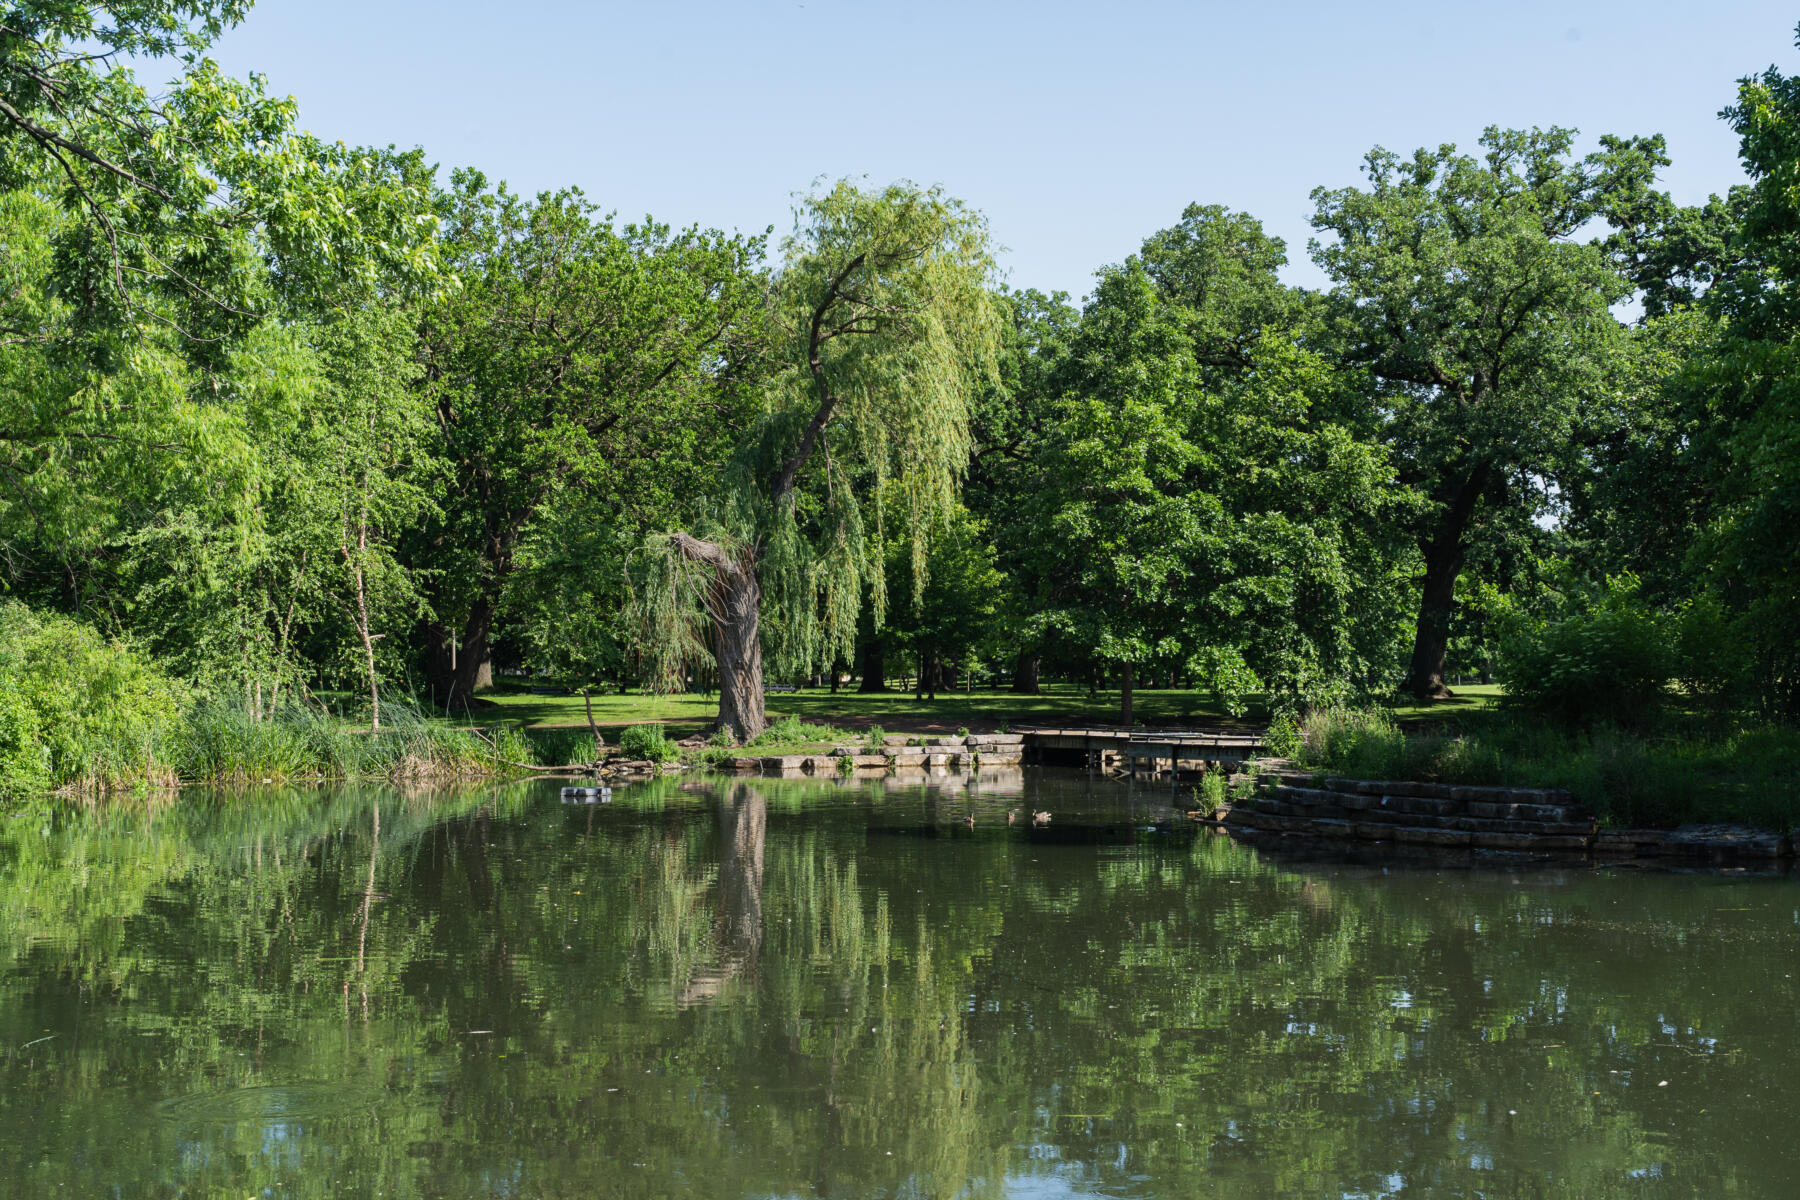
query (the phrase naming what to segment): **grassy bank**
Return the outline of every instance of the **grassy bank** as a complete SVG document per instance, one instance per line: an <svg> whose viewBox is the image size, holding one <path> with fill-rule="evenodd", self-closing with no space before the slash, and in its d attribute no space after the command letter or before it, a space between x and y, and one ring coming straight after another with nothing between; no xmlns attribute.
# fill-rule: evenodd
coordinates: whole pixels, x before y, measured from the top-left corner
<svg viewBox="0 0 1800 1200"><path fill-rule="evenodd" d="M1776 728L1712 730L1679 723L1649 734L1607 729L1580 731L1557 728L1539 719L1496 711L1466 714L1435 722L1427 730L1404 730L1390 712L1332 710L1307 717L1277 749L1307 768L1355 777L1564 788L1608 826L1671 827L1687 823L1744 822L1786 830L1800 824L1800 731Z"/></svg>
<svg viewBox="0 0 1800 1200"><path fill-rule="evenodd" d="M234 783L272 781L387 779L397 781L418 781L497 774L526 768L549 754L557 765L567 760L577 739L558 734L535 740L505 725L485 730L430 720L400 705L384 706L384 727L377 732L317 709L295 706L257 719L239 705L208 705L189 712L169 746L174 773L182 783Z"/></svg>
<svg viewBox="0 0 1800 1200"><path fill-rule="evenodd" d="M1121 713L1117 690L1092 692L1078 684L1047 684L1039 695L1021 695L994 689L942 693L934 700L915 700L909 692L864 693L811 688L770 694L766 700L772 723L792 717L806 723L857 730L879 725L891 731L953 732L958 727L989 731L1000 725L1062 720L1117 724ZM603 727L650 721L666 724L672 735L684 737L701 731L717 714L717 696L696 694L666 696L634 692L593 696L594 719ZM1190 689L1138 689L1134 695L1134 724L1152 725L1261 723L1256 709L1236 720L1215 705L1207 693ZM478 709L473 718L517 720L530 727L586 726L583 698L502 689L482 696L495 707Z"/></svg>

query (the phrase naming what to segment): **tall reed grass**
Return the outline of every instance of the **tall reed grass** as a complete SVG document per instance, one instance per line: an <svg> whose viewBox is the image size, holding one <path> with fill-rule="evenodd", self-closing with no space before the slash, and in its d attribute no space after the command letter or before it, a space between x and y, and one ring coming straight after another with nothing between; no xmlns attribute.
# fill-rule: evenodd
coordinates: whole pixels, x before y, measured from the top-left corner
<svg viewBox="0 0 1800 1200"><path fill-rule="evenodd" d="M1405 732L1380 709L1326 709L1313 713L1291 726L1285 744L1275 747L1303 766L1350 777L1563 788L1608 825L1670 827L1686 823L1745 822L1786 829L1800 823L1800 731L1772 726L1721 731L1713 726L1668 726L1652 734L1608 728L1570 729L1519 714L1484 713L1423 732Z"/></svg>
<svg viewBox="0 0 1800 1200"><path fill-rule="evenodd" d="M205 703L189 713L178 742L177 767L182 781L217 783L272 781L373 779L420 780L497 773L537 762L537 749L524 735L508 726L482 732L435 723L409 707L394 702L383 706L384 727L378 731L352 725L332 714L298 704L256 718L239 703Z"/></svg>

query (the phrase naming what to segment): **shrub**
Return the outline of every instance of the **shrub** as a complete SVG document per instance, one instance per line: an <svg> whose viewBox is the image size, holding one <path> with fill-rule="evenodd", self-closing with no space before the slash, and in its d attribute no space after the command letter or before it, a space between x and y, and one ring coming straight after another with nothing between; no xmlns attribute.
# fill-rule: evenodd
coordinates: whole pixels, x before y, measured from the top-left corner
<svg viewBox="0 0 1800 1200"><path fill-rule="evenodd" d="M668 739L661 724L638 724L626 727L620 735L619 744L622 753L629 758L646 760L659 763L671 761L677 757L678 750L674 743Z"/></svg>
<svg viewBox="0 0 1800 1200"><path fill-rule="evenodd" d="M521 731L508 727L482 734L434 722L402 703L383 704L383 727L379 732L348 723L334 714L296 703L254 716L238 701L216 701L200 705L190 713L177 738L175 759L182 779L193 782L238 783L260 780L391 778L413 779L486 772L499 768L499 760L517 764L543 760L540 749Z"/></svg>
<svg viewBox="0 0 1800 1200"><path fill-rule="evenodd" d="M1298 723L1292 740L1296 743L1291 757L1304 764L1324 767L1359 777L1376 778L1404 774L1409 744L1389 714L1379 709L1355 709L1335 707L1316 710Z"/></svg>
<svg viewBox="0 0 1800 1200"><path fill-rule="evenodd" d="M1215 815L1229 800L1228 782L1225 775L1218 771L1207 771L1202 775L1199 786L1194 789L1194 797L1198 808L1207 818Z"/></svg>
<svg viewBox="0 0 1800 1200"><path fill-rule="evenodd" d="M1742 821L1784 829L1800 820L1800 732L1777 727L1722 733L1715 728L1664 729L1654 738L1614 727L1583 730L1523 712L1472 714L1447 731L1400 735L1385 712L1359 713L1329 710L1310 716L1297 727L1298 761L1312 768L1357 777L1562 788L1607 824L1669 827L1687 822Z"/></svg>
<svg viewBox="0 0 1800 1200"><path fill-rule="evenodd" d="M1641 728L1662 712L1673 665L1667 628L1638 597L1634 580L1610 582L1606 594L1596 606L1534 629L1517 631L1502 644L1501 673L1509 704L1540 715L1584 727L1605 723Z"/></svg>
<svg viewBox="0 0 1800 1200"><path fill-rule="evenodd" d="M1708 593L1681 606L1669 621L1670 666L1674 680L1701 714L1720 722L1740 703L1750 686L1745 639L1726 614L1718 596Z"/></svg>
<svg viewBox="0 0 1800 1200"><path fill-rule="evenodd" d="M144 782L172 783L171 747L188 696L184 688L157 669L144 654L125 644L107 640L90 625L64 616L37 612L17 602L0 603L0 718L0 787L18 791L70 786L102 789Z"/></svg>
<svg viewBox="0 0 1800 1200"><path fill-rule="evenodd" d="M1265 743L1275 756L1285 758L1297 758L1302 746L1297 718L1292 713L1284 711L1277 713L1270 723L1265 738Z"/></svg>
<svg viewBox="0 0 1800 1200"><path fill-rule="evenodd" d="M597 738L589 729L527 729L525 735L534 750L534 757L530 761L552 766L585 766L596 762L605 757L606 746L603 738Z"/></svg>

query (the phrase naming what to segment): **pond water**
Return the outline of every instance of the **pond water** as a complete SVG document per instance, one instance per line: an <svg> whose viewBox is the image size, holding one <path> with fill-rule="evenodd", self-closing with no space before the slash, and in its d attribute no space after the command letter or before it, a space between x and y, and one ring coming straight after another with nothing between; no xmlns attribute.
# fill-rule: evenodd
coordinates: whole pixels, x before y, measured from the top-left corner
<svg viewBox="0 0 1800 1200"><path fill-rule="evenodd" d="M937 787L691 778L620 789L608 805L564 805L553 782L414 796L387 790L195 796L149 811L0 810L0 1197L587 1197L1800 1196L1800 885L1790 878L1353 863L1253 848L1170 821L1170 793L1035 771Z"/></svg>

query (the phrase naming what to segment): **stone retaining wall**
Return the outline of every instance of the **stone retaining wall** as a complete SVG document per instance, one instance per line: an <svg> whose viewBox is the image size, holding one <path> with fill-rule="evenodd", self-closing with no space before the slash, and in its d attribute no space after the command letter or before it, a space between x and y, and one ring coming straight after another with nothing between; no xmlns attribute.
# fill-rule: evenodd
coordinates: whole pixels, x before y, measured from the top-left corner
<svg viewBox="0 0 1800 1200"><path fill-rule="evenodd" d="M905 735L887 735L879 753L865 743L841 744L826 754L743 757L733 760L734 769L744 773L769 773L785 775L877 775L894 772L973 770L978 768L1018 766L1023 758L1023 736L1016 734L984 734L960 736L909 737ZM848 769L840 764L848 759Z"/></svg>
<svg viewBox="0 0 1800 1200"><path fill-rule="evenodd" d="M1574 853L1609 860L1642 858L1713 862L1784 859L1795 854L1795 836L1742 825L1689 825L1676 830L1604 829L1564 791L1335 778L1319 780L1287 774L1260 788L1256 799L1222 812L1224 826L1235 832L1292 834L1470 850Z"/></svg>

